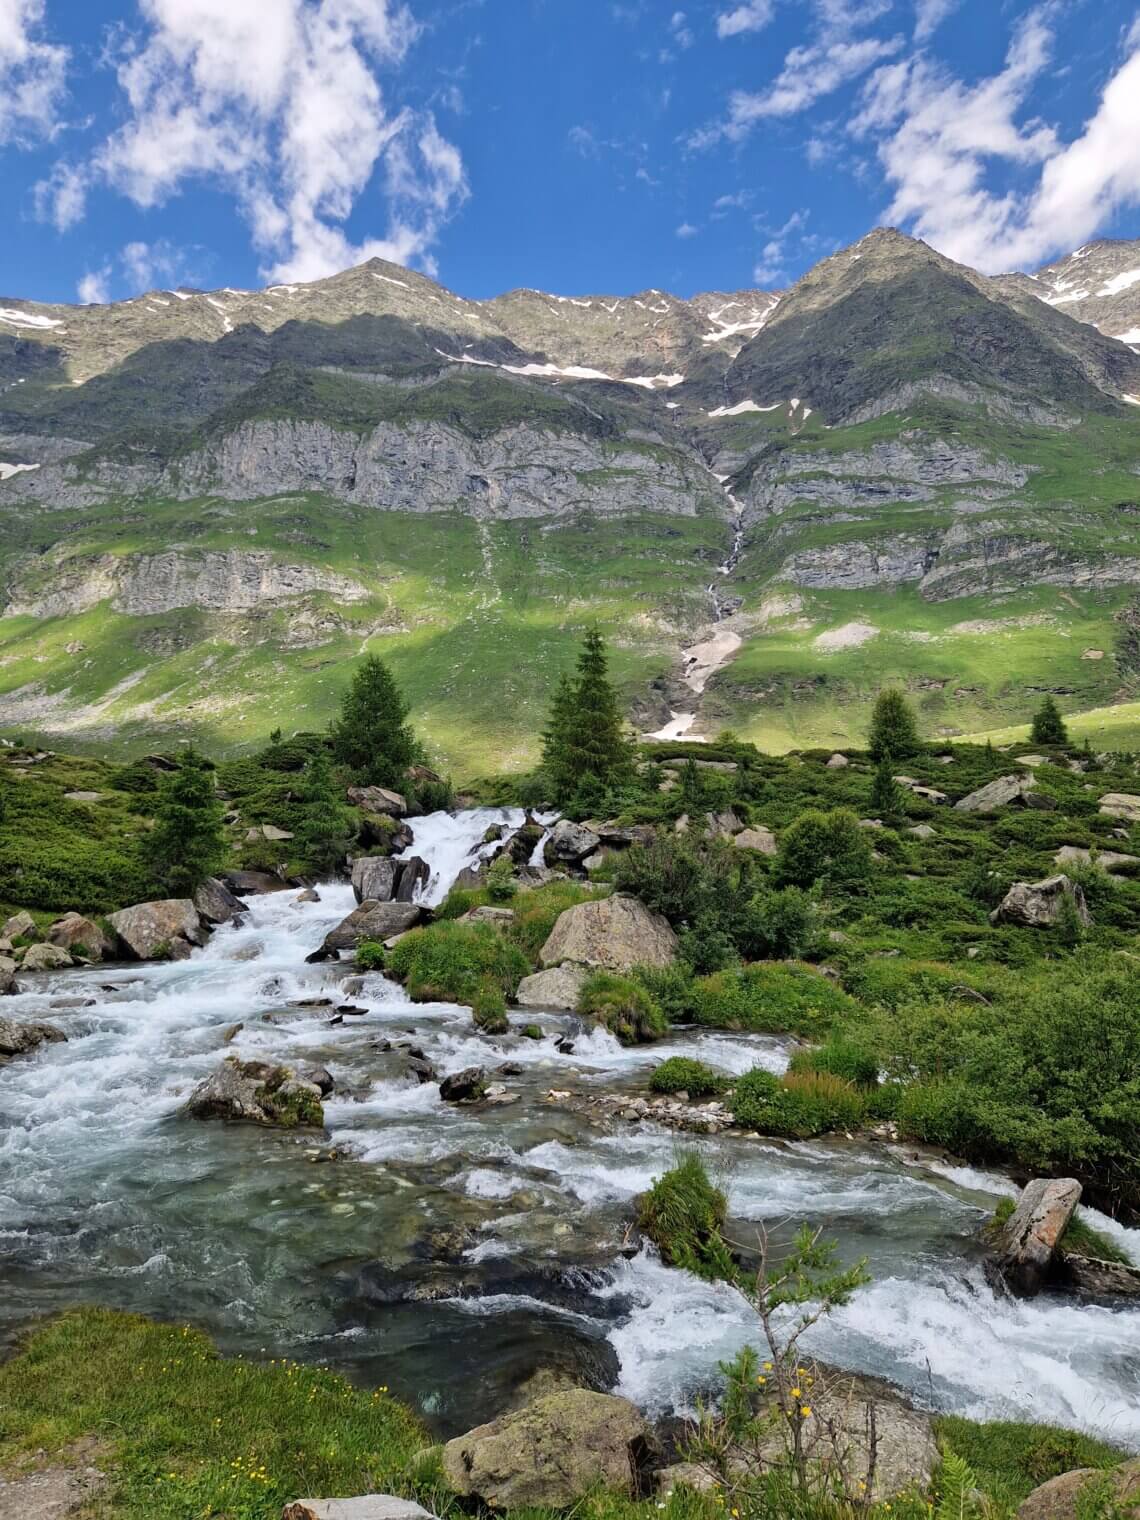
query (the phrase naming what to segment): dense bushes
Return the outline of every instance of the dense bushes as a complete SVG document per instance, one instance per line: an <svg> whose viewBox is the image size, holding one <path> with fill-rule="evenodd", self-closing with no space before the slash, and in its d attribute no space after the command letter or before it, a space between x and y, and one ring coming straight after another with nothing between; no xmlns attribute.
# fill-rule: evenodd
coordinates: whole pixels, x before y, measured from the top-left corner
<svg viewBox="0 0 1140 1520"><path fill-rule="evenodd" d="M838 1020L852 1015L856 1009L849 998L822 974L807 966L759 963L740 969L718 972L693 983L692 1006L695 1021L706 1026L771 1033L794 1033L806 1036L825 1035Z"/></svg>
<svg viewBox="0 0 1140 1520"><path fill-rule="evenodd" d="M520 980L532 969L526 956L489 925L444 921L407 933L387 953L387 968L392 975L405 982L410 996L416 1001L440 1001L470 1004L490 986L497 987L503 997L514 998Z"/></svg>
<svg viewBox="0 0 1140 1520"><path fill-rule="evenodd" d="M775 876L778 883L806 888L819 881L832 888L852 888L865 881L870 874L872 863L871 847L856 815L847 809L834 809L826 813L815 810L803 811L784 833L776 861Z"/></svg>
<svg viewBox="0 0 1140 1520"><path fill-rule="evenodd" d="M791 1058L790 1069L793 1073L826 1073L839 1077L856 1086L870 1088L877 1086L879 1074L879 1062L876 1055L852 1038L841 1033L833 1035L824 1045L808 1047L795 1052Z"/></svg>
<svg viewBox="0 0 1140 1520"><path fill-rule="evenodd" d="M762 1069L756 1069L738 1080L732 1096L732 1113L737 1123L769 1134L799 1138L807 1138L834 1130L859 1127L868 1111L866 1098L857 1088L841 1077L825 1072L790 1073L781 1079Z"/></svg>
<svg viewBox="0 0 1140 1520"><path fill-rule="evenodd" d="M642 984L633 978L598 970L588 977L580 992L577 1009L580 1014L595 1018L607 1028L624 1044L646 1043L668 1032L668 1023L660 1007Z"/></svg>
<svg viewBox="0 0 1140 1520"><path fill-rule="evenodd" d="M655 1070L650 1080L651 1091L664 1094L686 1092L690 1098L712 1097L725 1090L729 1079L698 1060L678 1056L666 1059Z"/></svg>

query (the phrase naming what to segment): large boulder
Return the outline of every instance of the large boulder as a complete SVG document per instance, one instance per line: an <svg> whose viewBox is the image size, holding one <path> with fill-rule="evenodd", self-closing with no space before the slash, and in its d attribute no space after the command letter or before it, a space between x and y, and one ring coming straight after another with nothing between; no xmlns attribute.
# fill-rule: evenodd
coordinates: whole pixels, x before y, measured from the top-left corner
<svg viewBox="0 0 1140 1520"><path fill-rule="evenodd" d="M420 922L424 912L418 905L406 903L378 902L366 900L327 934L318 956L325 958L339 951L353 949L363 940L383 941L410 929Z"/></svg>
<svg viewBox="0 0 1140 1520"><path fill-rule="evenodd" d="M428 884L431 874L429 865L421 857L414 857L403 862L395 897L399 903L409 904L415 901L419 890Z"/></svg>
<svg viewBox="0 0 1140 1520"><path fill-rule="evenodd" d="M191 898L156 901L133 906L110 915L109 922L127 954L140 960L180 958L189 953L189 947L204 943L205 936L199 914Z"/></svg>
<svg viewBox="0 0 1140 1520"><path fill-rule="evenodd" d="M753 850L766 856L776 856L778 849L777 841L773 832L766 827L758 826L745 829L736 835L733 841L736 847Z"/></svg>
<svg viewBox="0 0 1140 1520"><path fill-rule="evenodd" d="M1123 1299L1140 1300L1140 1268L1122 1263L1105 1261L1082 1253L1069 1251L1062 1248L1059 1253L1059 1260L1066 1284L1082 1297L1097 1299Z"/></svg>
<svg viewBox="0 0 1140 1520"><path fill-rule="evenodd" d="M1095 1513L1131 1514L1133 1507L1140 1505L1140 1458L1124 1462L1116 1468L1105 1470L1079 1469L1060 1475L1039 1486L1023 1501L1017 1511L1017 1520L1081 1520L1082 1516L1095 1512L1088 1505L1090 1493L1095 1493L1098 1486L1103 1485L1113 1509L1096 1509Z"/></svg>
<svg viewBox="0 0 1140 1520"><path fill-rule="evenodd" d="M360 807L365 812L375 814L385 814L401 817L405 816L408 810L406 799L403 795L386 788L378 786L354 787L348 787L347 799L350 804Z"/></svg>
<svg viewBox="0 0 1140 1520"><path fill-rule="evenodd" d="M447 1102L462 1102L479 1100L485 1095L487 1088L487 1073L483 1067L471 1067L446 1076L439 1085L440 1097Z"/></svg>
<svg viewBox="0 0 1140 1520"><path fill-rule="evenodd" d="M40 1023L19 1023L0 1017L0 1066L20 1055L28 1053L47 1043L66 1042L66 1036L62 1031L48 1024Z"/></svg>
<svg viewBox="0 0 1140 1520"><path fill-rule="evenodd" d="M583 1389L570 1389L546 1395L519 1411L508 1414L447 1443L442 1451L445 1481L458 1496L477 1499L495 1509L538 1508L565 1509L598 1487L634 1496L640 1490L640 1473L648 1447L648 1430L643 1416L628 1400Z"/></svg>
<svg viewBox="0 0 1140 1520"><path fill-rule="evenodd" d="M47 943L37 943L28 948L21 963L21 969L26 972L35 972L52 971L72 966L74 962L69 952L56 945Z"/></svg>
<svg viewBox="0 0 1140 1520"><path fill-rule="evenodd" d="M114 953L114 943L97 924L77 913L72 912L65 915L50 926L47 936L50 944L67 952L73 957L90 961L98 961Z"/></svg>
<svg viewBox="0 0 1140 1520"><path fill-rule="evenodd" d="M353 863L351 882L357 902L362 903L366 901L389 902L395 899L403 864L392 857L367 856L357 858Z"/></svg>
<svg viewBox="0 0 1140 1520"><path fill-rule="evenodd" d="M193 902L201 918L210 925L219 925L239 920L245 911L244 903L226 883L216 878L209 878L199 886L194 895Z"/></svg>
<svg viewBox="0 0 1140 1520"><path fill-rule="evenodd" d="M1030 795L1036 787L1036 778L1031 774L1001 776L953 804L956 810L968 813L988 814L1010 805L1027 805Z"/></svg>
<svg viewBox="0 0 1140 1520"><path fill-rule="evenodd" d="M993 924L1006 923L1035 928L1047 928L1056 925L1066 899L1070 902L1081 924L1087 927L1092 921L1082 889L1066 875L1058 874L1034 883L1018 882L1013 884L1000 903L990 916Z"/></svg>
<svg viewBox="0 0 1140 1520"><path fill-rule="evenodd" d="M1090 866L1107 874L1134 874L1140 866L1140 857L1111 850L1099 849L1095 851L1077 846L1066 845L1061 847L1054 856L1055 863L1063 868L1070 865Z"/></svg>
<svg viewBox="0 0 1140 1520"><path fill-rule="evenodd" d="M1101 796L1099 800L1099 810L1102 815L1122 820L1129 823L1140 821L1140 796L1134 794L1118 793L1109 793Z"/></svg>
<svg viewBox="0 0 1140 1520"><path fill-rule="evenodd" d="M566 962L579 966L623 972L639 965L663 967L673 964L677 954L677 939L667 921L644 906L638 899L623 894L573 906L561 914L540 953L540 959L544 967L558 966Z"/></svg>
<svg viewBox="0 0 1140 1520"><path fill-rule="evenodd" d="M320 1088L317 1083L304 1080L287 1067L259 1061L242 1062L231 1056L195 1088L186 1105L187 1115L197 1119L218 1119L231 1122L245 1122L280 1128L322 1127L324 1122Z"/></svg>
<svg viewBox="0 0 1140 1520"><path fill-rule="evenodd" d="M7 919L0 931L0 937L10 942L17 939L36 940L40 938L35 922L31 915L25 911L21 911Z"/></svg>
<svg viewBox="0 0 1140 1520"><path fill-rule="evenodd" d="M580 993L588 973L580 967L567 965L553 968L536 973L525 978L520 982L515 1000L518 1007L526 1009L571 1010L576 1009Z"/></svg>
<svg viewBox="0 0 1140 1520"><path fill-rule="evenodd" d="M578 864L598 849L601 843L599 835L583 824L576 823L568 819L561 819L555 825L546 842L544 852L546 863L551 866L562 864Z"/></svg>
<svg viewBox="0 0 1140 1520"><path fill-rule="evenodd" d="M1026 1185L1013 1213L1002 1227L998 1245L998 1266L1004 1278L1017 1293L1027 1297L1035 1296L1050 1276L1059 1244L1081 1196L1082 1188L1078 1179L1034 1179Z"/></svg>
<svg viewBox="0 0 1140 1520"><path fill-rule="evenodd" d="M20 991L16 977L16 962L7 957L0 956L0 996L8 996L15 995Z"/></svg>

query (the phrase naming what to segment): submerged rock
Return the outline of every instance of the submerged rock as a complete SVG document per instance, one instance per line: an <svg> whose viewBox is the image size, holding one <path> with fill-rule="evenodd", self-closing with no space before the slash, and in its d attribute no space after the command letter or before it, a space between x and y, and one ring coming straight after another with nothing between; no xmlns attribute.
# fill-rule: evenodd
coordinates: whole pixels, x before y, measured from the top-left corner
<svg viewBox="0 0 1140 1520"><path fill-rule="evenodd" d="M1081 1196L1082 1188L1078 1179L1035 1179L1026 1185L1013 1213L1001 1229L997 1264L1003 1277L1016 1292L1027 1297L1035 1296L1043 1287L1053 1268L1057 1249Z"/></svg>
<svg viewBox="0 0 1140 1520"><path fill-rule="evenodd" d="M623 972L639 965L663 967L673 964L677 954L677 939L666 920L648 909L637 898L615 895L601 900L579 904L562 912L539 955L544 967L558 966L565 962L575 965Z"/></svg>
<svg viewBox="0 0 1140 1520"><path fill-rule="evenodd" d="M1057 923L1066 899L1070 902L1081 924L1088 927L1092 922L1082 888L1062 873L1034 883L1018 882L1012 885L1002 901L990 916L992 924L1007 923L1036 928L1050 928Z"/></svg>
<svg viewBox="0 0 1140 1520"><path fill-rule="evenodd" d="M598 1486L633 1496L642 1490L641 1476L650 1448L649 1430L641 1413L628 1400L583 1389L567 1389L542 1397L525 1408L477 1428L447 1443L443 1449L443 1472L448 1485L460 1497L475 1498L496 1509L531 1507L566 1508Z"/></svg>
<svg viewBox="0 0 1140 1520"><path fill-rule="evenodd" d="M0 1066L20 1055L28 1053L47 1043L66 1042L66 1035L60 1030L51 1025L42 1023L19 1023L0 1017Z"/></svg>
<svg viewBox="0 0 1140 1520"><path fill-rule="evenodd" d="M304 1080L287 1067L259 1061L242 1062L231 1056L195 1088L186 1105L186 1113L195 1119L250 1123L279 1128L324 1127L321 1088L314 1082Z"/></svg>

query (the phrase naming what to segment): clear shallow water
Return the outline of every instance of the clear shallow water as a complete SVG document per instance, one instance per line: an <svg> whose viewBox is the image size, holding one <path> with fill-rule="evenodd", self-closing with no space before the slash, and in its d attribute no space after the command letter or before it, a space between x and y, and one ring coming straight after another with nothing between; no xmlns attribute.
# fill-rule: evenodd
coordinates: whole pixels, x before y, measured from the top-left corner
<svg viewBox="0 0 1140 1520"><path fill-rule="evenodd" d="M567 1366L656 1410L687 1406L756 1327L739 1296L666 1269L647 1252L625 1260L619 1252L633 1197L674 1161L678 1136L615 1121L608 1131L544 1101L549 1088L570 1085L636 1086L663 1053L690 1053L732 1071L786 1062L780 1041L683 1030L652 1050L624 1050L604 1031L577 1032L571 1057L544 1041L478 1035L465 1008L409 1005L398 986L333 965L306 966L303 959L353 904L349 888L332 886L317 905L295 905L290 892L251 901L245 924L222 930L189 963L66 973L5 1004L5 1015L51 1019L70 1039L0 1070L0 1331L78 1300L115 1304L203 1325L229 1349L321 1359L364 1381L387 1382L449 1432L473 1423L540 1366ZM889 1377L936 1406L980 1416L1028 1415L1093 1428L1140 1449L1140 1314L1077 1306L1059 1299L996 1301L983 1278L971 1237L1008 1181L967 1168L911 1165L905 1153L822 1141L795 1147L723 1137L695 1141L725 1182L739 1239L760 1221L823 1224L849 1258L867 1254L875 1282L815 1334L820 1356ZM223 1031L240 1021L237 1054L328 1065L337 1082L324 1138L192 1122L179 1115L189 1089L224 1057ZM401 1043L421 1048L442 1074L473 1064L519 1063L523 1074L502 1079L521 1098L507 1108L455 1109L408 1075ZM488 823L468 816L456 823L457 843L438 822L430 862L442 881L461 866ZM330 1011L289 1006L322 995L369 1009L332 1027ZM1108 1226L1140 1258L1140 1232ZM93 998L91 1008L52 1008L59 996ZM550 1037L576 1021L540 1018ZM342 1159L313 1160L333 1145Z"/></svg>

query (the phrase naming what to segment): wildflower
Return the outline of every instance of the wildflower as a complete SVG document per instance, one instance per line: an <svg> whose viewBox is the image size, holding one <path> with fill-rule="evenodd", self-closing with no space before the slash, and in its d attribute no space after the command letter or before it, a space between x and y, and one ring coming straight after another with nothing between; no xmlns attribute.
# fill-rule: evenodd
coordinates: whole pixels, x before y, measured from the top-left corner
<svg viewBox="0 0 1140 1520"><path fill-rule="evenodd" d="M790 1389L791 1397L797 1399L801 1397L801 1390L798 1386Z"/></svg>
<svg viewBox="0 0 1140 1520"><path fill-rule="evenodd" d="M800 1412L801 1416L806 1419L811 1415L812 1411L810 1406L805 1405L801 1407Z"/></svg>

